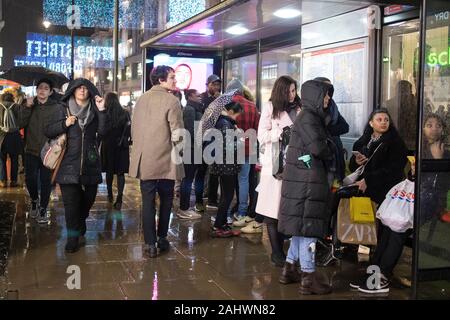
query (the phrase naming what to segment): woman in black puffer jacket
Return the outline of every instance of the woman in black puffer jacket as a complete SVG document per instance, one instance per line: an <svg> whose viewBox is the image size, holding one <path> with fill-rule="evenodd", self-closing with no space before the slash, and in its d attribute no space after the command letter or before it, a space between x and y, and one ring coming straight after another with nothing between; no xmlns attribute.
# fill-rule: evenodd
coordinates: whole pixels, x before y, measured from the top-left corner
<svg viewBox="0 0 450 320"><path fill-rule="evenodd" d="M332 85L314 80L304 82L301 88L302 110L294 123L287 153L285 170L283 174L278 229L281 233L292 236L291 242L286 262L292 265L299 259L303 274L300 287L300 294L325 294L330 292L331 288L327 285L319 283L315 270L315 246L317 239L326 236L330 215L331 184L333 180L330 174L335 152L331 140L331 136L326 128L331 120L328 110L329 94L332 89Z"/></svg>
<svg viewBox="0 0 450 320"><path fill-rule="evenodd" d="M103 99L99 95L98 90L89 80L80 78L75 80L70 83L66 92L61 101L62 104L50 124L46 127L45 135L52 139L64 133L67 133L67 147L55 180L60 186L64 204L68 240L65 248L67 252L76 252L79 248L79 237L84 235L86 231L86 219L95 200L98 185L102 182L100 157L98 151L97 134L102 136L106 134L109 128L109 123Z"/></svg>

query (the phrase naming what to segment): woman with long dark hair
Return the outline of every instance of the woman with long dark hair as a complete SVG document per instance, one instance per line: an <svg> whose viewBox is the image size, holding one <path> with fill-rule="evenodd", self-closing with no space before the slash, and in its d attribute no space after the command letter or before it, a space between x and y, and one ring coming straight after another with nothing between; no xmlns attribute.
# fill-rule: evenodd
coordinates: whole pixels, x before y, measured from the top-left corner
<svg viewBox="0 0 450 320"><path fill-rule="evenodd" d="M260 159L262 167L260 183L257 187L258 197L256 208L257 213L264 216L264 221L267 225L270 243L272 249L271 260L276 266L283 267L286 257L283 247L285 236L278 231L278 218L281 195L281 189L282 181L277 179L273 175L274 152L274 148L279 148L282 133L284 128L292 126L300 110L300 100L297 94L297 82L289 76L281 76L276 80L271 94L270 103L267 107L263 108L258 127L258 139L260 146Z"/></svg>
<svg viewBox="0 0 450 320"><path fill-rule="evenodd" d="M117 175L117 186L118 192L114 206L115 209L120 210L122 205L123 197L123 193L125 185L125 173L128 173L129 163L129 150L131 131L131 123L129 114L120 104L117 94L113 92L109 92L105 98L105 106L111 122L111 130L103 137L102 142L101 154L102 158L102 168L106 175L106 179L109 203L113 203L113 194L112 187L114 175Z"/></svg>

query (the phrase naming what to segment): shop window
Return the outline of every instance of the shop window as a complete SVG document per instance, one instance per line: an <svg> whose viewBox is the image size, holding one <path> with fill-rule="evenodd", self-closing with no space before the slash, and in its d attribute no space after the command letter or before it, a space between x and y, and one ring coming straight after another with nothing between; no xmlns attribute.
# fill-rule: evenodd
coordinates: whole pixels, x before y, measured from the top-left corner
<svg viewBox="0 0 450 320"><path fill-rule="evenodd" d="M247 56L226 61L226 79L225 88L228 83L233 79L238 79L246 86L250 89L250 91L254 98L256 98L256 72L257 62L256 55Z"/></svg>
<svg viewBox="0 0 450 320"><path fill-rule="evenodd" d="M418 65L419 45L419 19L389 25L383 28L383 51L382 84L382 97L381 106L388 108L394 124L398 129L401 136L410 151L415 150L417 135L417 113L418 109L417 102Z"/></svg>
<svg viewBox="0 0 450 320"><path fill-rule="evenodd" d="M300 89L300 45L296 46L292 46L283 48L278 48L274 50L261 53L262 64L261 85L261 104L263 110L270 102L269 101L273 86L277 78L283 75L291 76L298 84L298 89Z"/></svg>

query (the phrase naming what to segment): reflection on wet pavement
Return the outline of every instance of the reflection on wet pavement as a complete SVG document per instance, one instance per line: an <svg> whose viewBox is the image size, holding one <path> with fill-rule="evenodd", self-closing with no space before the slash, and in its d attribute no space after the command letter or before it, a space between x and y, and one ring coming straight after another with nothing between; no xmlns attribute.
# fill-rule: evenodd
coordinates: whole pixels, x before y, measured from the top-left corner
<svg viewBox="0 0 450 320"><path fill-rule="evenodd" d="M348 283L364 271L364 263L358 263L356 255L350 254L336 265L318 269L323 279L333 285L333 294L326 296L299 296L297 284L283 285L278 282L281 269L274 266L270 260L270 247L266 231L261 235L244 235L235 238L213 239L209 237L210 215L214 211L205 213L201 220L191 221L180 221L172 214L168 239L172 248L155 259L147 259L143 254L143 240L139 184L134 180L128 179L125 191L124 203L121 211L113 210L107 199L106 185L100 185L97 200L87 222L86 244L76 254L65 254L64 249L66 238L63 206L61 197L50 205L51 223L43 226L25 217L30 205L24 188L0 190L1 201L15 202L16 215L11 248L9 253L7 275L10 290L18 290L18 299L144 299L148 300L171 299L366 299L357 292L349 290ZM71 274L67 273L67 268L72 265L80 266L81 289L69 290ZM411 250L407 249L395 273L409 278L410 270ZM409 289L393 287L388 296L374 298L407 299L411 293Z"/></svg>

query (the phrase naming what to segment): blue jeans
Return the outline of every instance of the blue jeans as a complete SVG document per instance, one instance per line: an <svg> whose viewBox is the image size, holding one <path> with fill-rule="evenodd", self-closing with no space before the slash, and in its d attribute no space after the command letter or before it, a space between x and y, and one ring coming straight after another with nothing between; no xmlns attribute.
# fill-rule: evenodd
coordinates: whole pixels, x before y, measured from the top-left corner
<svg viewBox="0 0 450 320"><path fill-rule="evenodd" d="M251 164L250 166L248 159L243 165L242 163L241 169L238 176L239 190L239 201L238 212L239 216L246 216L248 212L249 185L250 181L249 179Z"/></svg>
<svg viewBox="0 0 450 320"><path fill-rule="evenodd" d="M238 188L237 189L238 211L238 215L242 217L247 215L248 211L249 203L248 203L250 183L250 172L251 166L248 160L243 164L242 163L241 169L237 177ZM232 217L232 206L228 210L228 216Z"/></svg>
<svg viewBox="0 0 450 320"><path fill-rule="evenodd" d="M143 226L145 244L150 245L155 245L157 241L157 234L159 238L163 238L167 237L172 206L174 194L174 188L175 180L170 180L162 179L160 180L141 180L140 183L142 199L142 204ZM156 227L156 215L155 200L156 192L158 192L160 200L158 227Z"/></svg>
<svg viewBox="0 0 450 320"><path fill-rule="evenodd" d="M287 256L286 261L292 264L296 262L296 261L300 261L301 272L311 273L315 271L315 251L317 239L298 236L292 236L291 241Z"/></svg>

